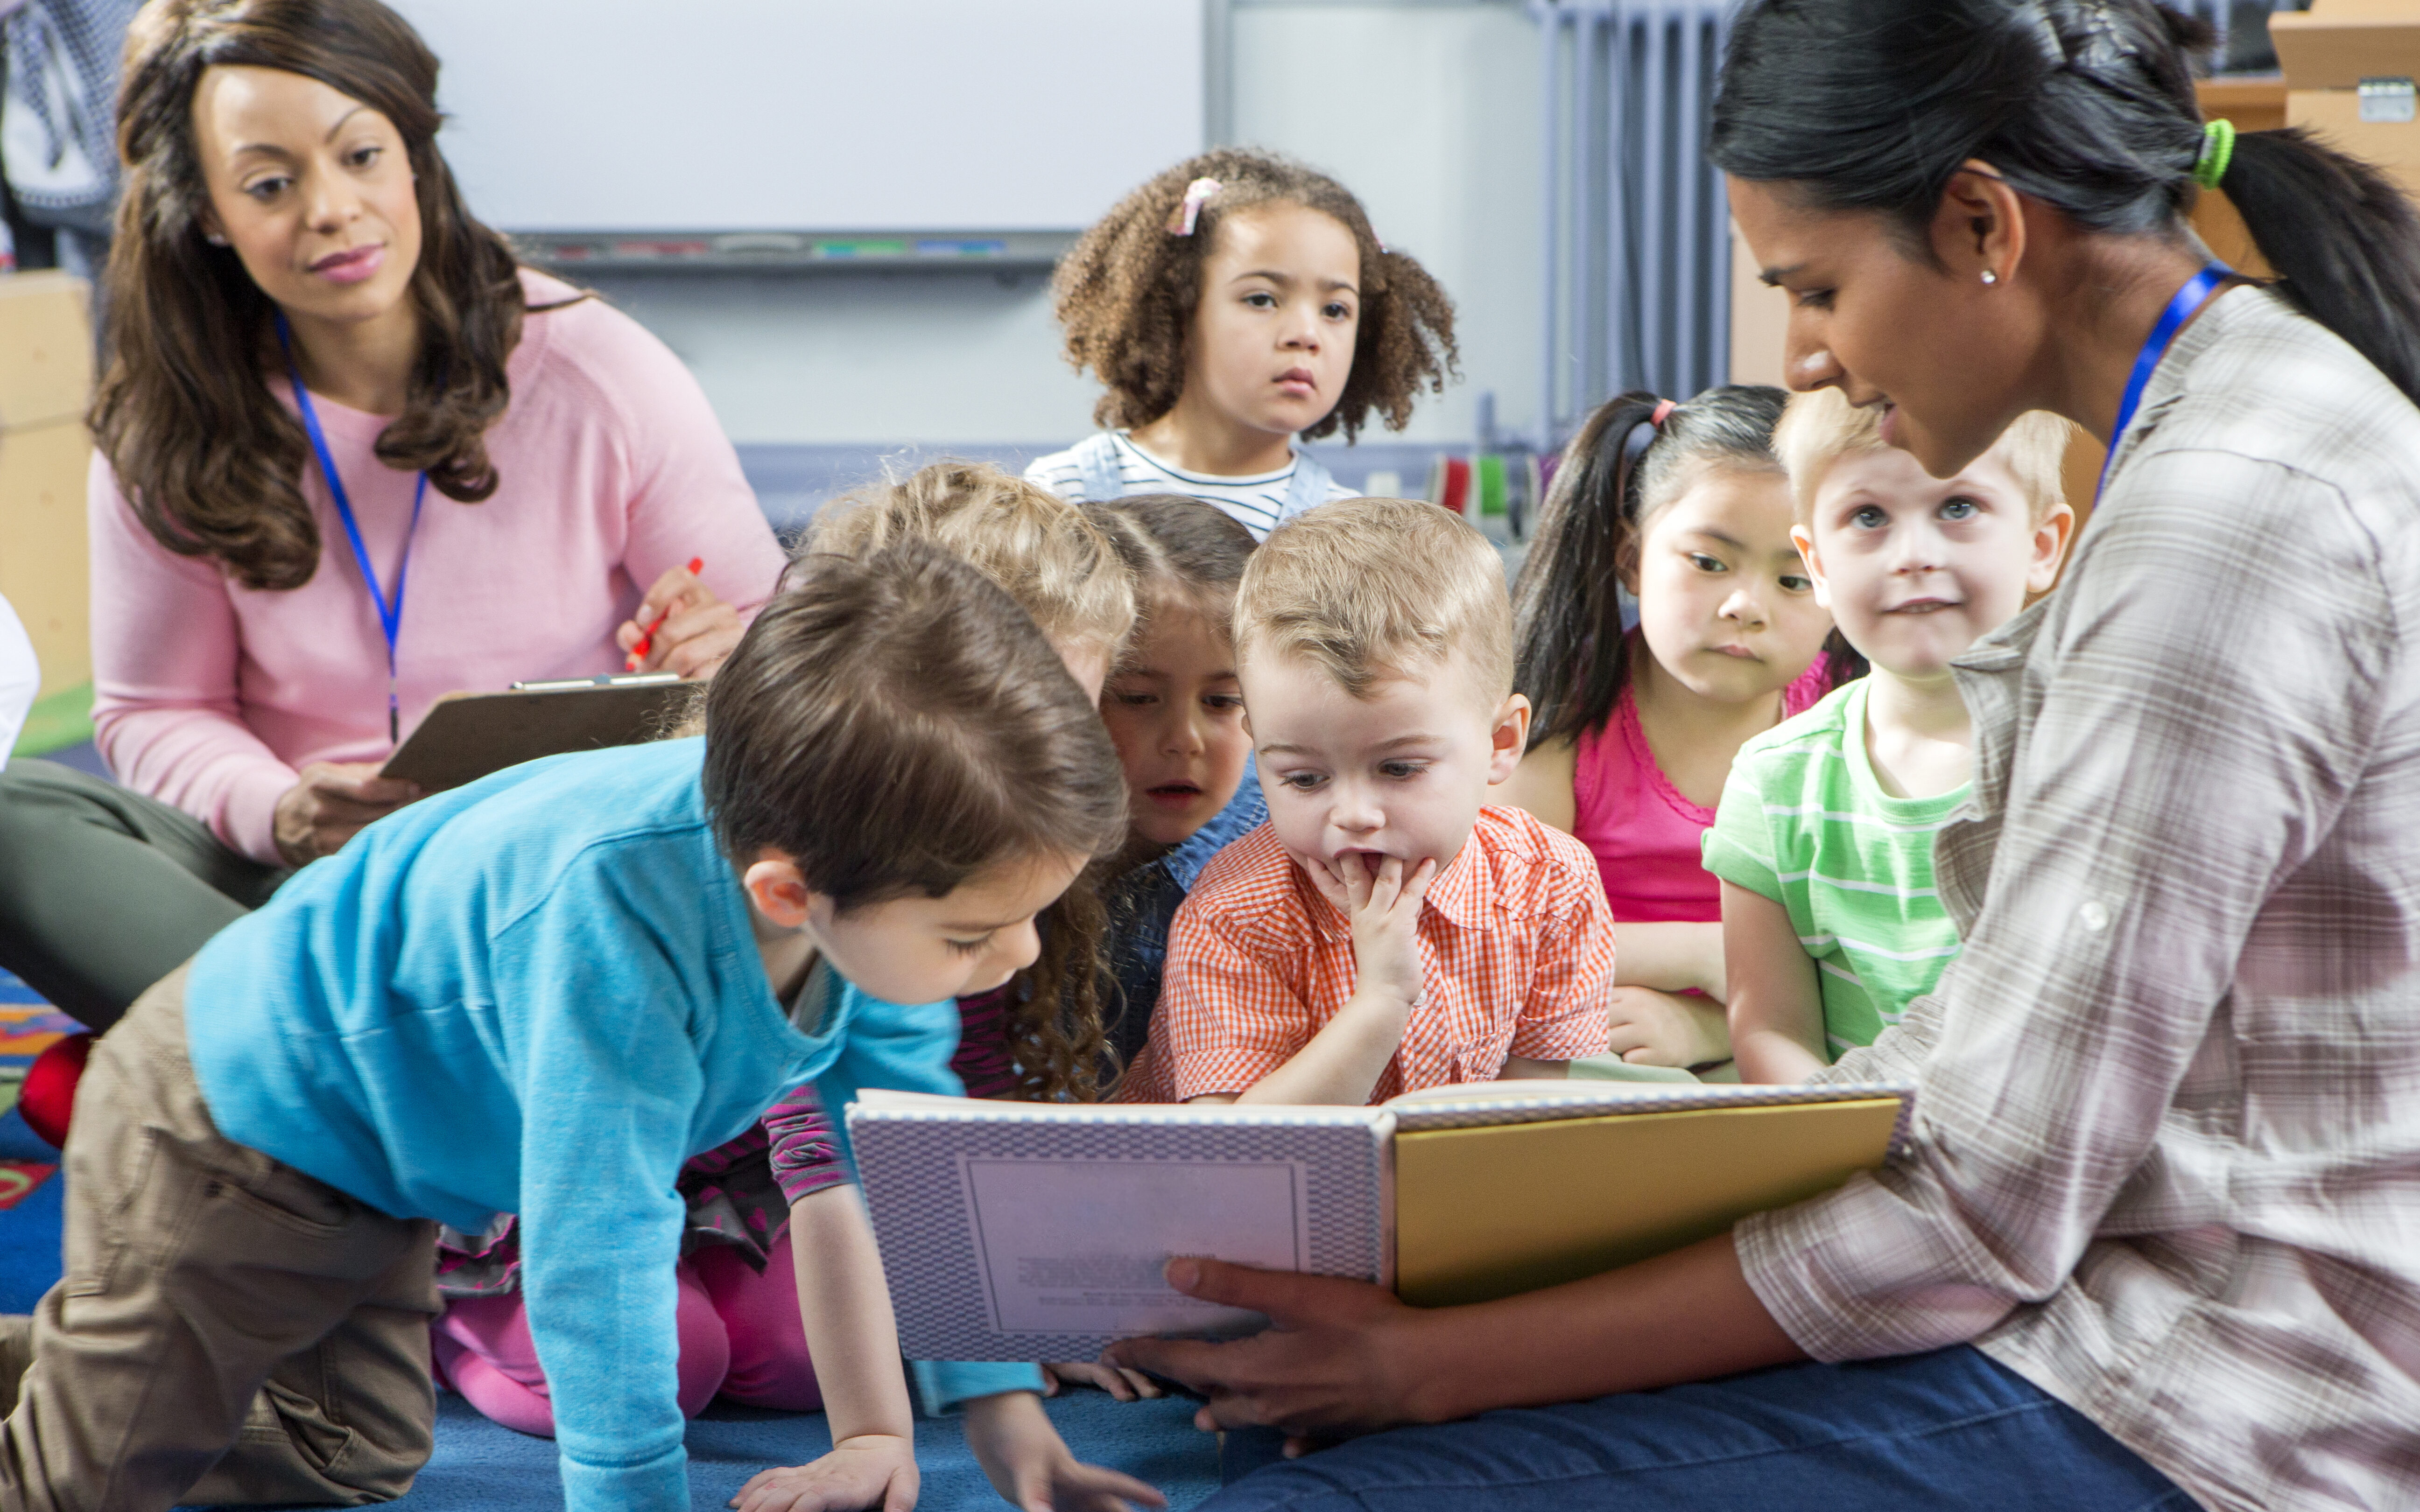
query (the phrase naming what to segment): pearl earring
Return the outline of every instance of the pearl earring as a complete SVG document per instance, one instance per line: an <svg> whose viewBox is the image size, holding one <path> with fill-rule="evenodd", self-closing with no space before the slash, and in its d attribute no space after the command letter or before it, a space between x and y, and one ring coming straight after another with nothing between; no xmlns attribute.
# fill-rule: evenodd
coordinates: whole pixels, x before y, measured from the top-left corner
<svg viewBox="0 0 2420 1512"><path fill-rule="evenodd" d="M1998 276L1994 270L1986 268L1981 274L1981 282L1987 285L1994 285L1998 281Z"/></svg>
<svg viewBox="0 0 2420 1512"><path fill-rule="evenodd" d="M229 245L227 238L221 234L210 233L206 235L206 239L211 246L225 247Z"/></svg>

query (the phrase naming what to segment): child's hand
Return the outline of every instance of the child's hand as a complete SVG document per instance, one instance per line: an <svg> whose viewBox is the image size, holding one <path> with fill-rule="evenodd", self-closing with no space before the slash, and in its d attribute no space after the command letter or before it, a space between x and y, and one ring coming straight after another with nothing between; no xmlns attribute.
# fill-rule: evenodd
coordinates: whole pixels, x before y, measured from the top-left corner
<svg viewBox="0 0 2420 1512"><path fill-rule="evenodd" d="M911 1440L889 1435L864 1434L839 1442L830 1453L803 1467L769 1469L755 1475L725 1504L741 1512L856 1512L878 1506L882 1512L911 1512L918 1501L920 1478Z"/></svg>
<svg viewBox="0 0 2420 1512"><path fill-rule="evenodd" d="M1160 1384L1145 1374L1094 1362L1047 1363L1041 1366L1046 1383L1044 1396L1054 1396L1068 1385L1090 1385L1105 1391L1120 1401L1158 1398L1165 1394Z"/></svg>
<svg viewBox="0 0 2420 1512"><path fill-rule="evenodd" d="M1426 890L1439 870L1434 858L1425 858L1410 869L1399 857L1385 857L1373 869L1365 856L1348 852L1332 871L1314 857L1306 861L1306 870L1323 894L1350 918L1357 970L1356 996L1373 993L1406 1006L1418 1001L1423 987L1417 925Z"/></svg>
<svg viewBox="0 0 2420 1512"><path fill-rule="evenodd" d="M1646 987L1619 985L1613 987L1608 1010L1609 1051L1630 1063L1683 1068L1730 1058L1730 1044L1722 1004Z"/></svg>
<svg viewBox="0 0 2420 1512"><path fill-rule="evenodd" d="M1053 1427L1033 1392L1018 1391L974 1398L965 1406L965 1436L996 1489L1021 1512L1130 1512L1130 1506L1164 1508L1167 1499L1147 1484L1104 1467L1087 1465L1076 1459Z"/></svg>

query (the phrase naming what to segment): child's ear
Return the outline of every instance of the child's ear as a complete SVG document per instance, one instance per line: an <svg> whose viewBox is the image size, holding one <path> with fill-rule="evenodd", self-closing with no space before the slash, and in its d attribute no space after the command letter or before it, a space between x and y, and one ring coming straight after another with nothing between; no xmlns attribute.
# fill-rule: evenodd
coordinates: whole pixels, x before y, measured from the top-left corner
<svg viewBox="0 0 2420 1512"><path fill-rule="evenodd" d="M1527 736L1532 712L1529 701L1518 692L1509 695L1495 715L1491 736L1492 746L1488 773L1489 785L1493 786L1510 780L1527 749Z"/></svg>
<svg viewBox="0 0 2420 1512"><path fill-rule="evenodd" d="M1808 527L1794 524L1790 532L1791 539L1801 554L1812 583L1814 597L1819 606L1829 610L1833 608L1827 582L1821 563L1820 556Z"/></svg>
<svg viewBox="0 0 2420 1512"><path fill-rule="evenodd" d="M2071 506L2063 501L2055 506L2035 529L2033 542L2033 559L2028 568L2026 586L2029 597L2048 592L2055 583L2075 527L2075 514Z"/></svg>
<svg viewBox="0 0 2420 1512"><path fill-rule="evenodd" d="M829 905L830 899L812 889L795 861L768 847L742 873L742 886L754 908L769 922L780 929L799 929L817 911L818 904Z"/></svg>

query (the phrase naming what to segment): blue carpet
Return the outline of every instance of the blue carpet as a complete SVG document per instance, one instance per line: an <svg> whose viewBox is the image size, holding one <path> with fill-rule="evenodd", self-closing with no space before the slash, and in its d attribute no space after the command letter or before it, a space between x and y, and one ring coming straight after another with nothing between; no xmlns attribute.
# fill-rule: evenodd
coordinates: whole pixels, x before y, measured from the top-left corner
<svg viewBox="0 0 2420 1512"><path fill-rule="evenodd" d="M561 1505L554 1445L496 1427L450 1392L440 1396L436 1453L411 1493L392 1505L401 1512L494 1512L498 1509ZM1079 1457L1121 1469L1158 1487L1177 1508L1191 1507L1218 1488L1215 1440L1189 1427L1191 1402L1171 1401L1121 1404L1089 1390L1047 1404L1053 1420ZM805 1463L830 1448L824 1416L783 1414L717 1404L690 1426L691 1506L701 1512L721 1508L752 1474L768 1466ZM918 1445L923 1482L919 1512L954 1512L1006 1508L976 1465L954 1421L918 1423Z"/></svg>
<svg viewBox="0 0 2420 1512"><path fill-rule="evenodd" d="M561 1505L554 1443L516 1433L486 1420L458 1396L440 1393L435 1454L411 1494L391 1504L404 1512L486 1512ZM1190 1507L1218 1488L1216 1440L1190 1427L1191 1402L1174 1401L1120 1404L1098 1392L1079 1391L1047 1404L1051 1417L1078 1457L1120 1469L1158 1487L1177 1508ZM717 1404L690 1426L692 1507L714 1512L753 1474L768 1466L806 1463L830 1447L823 1414L790 1414ZM15 1207L0 1211L0 1313L27 1313L58 1275L65 1180L54 1175ZM966 1446L955 1420L918 1423L919 1459L924 1475L920 1508L933 1512L1004 1508ZM12 1108L0 1117L0 1159L55 1161L58 1155L33 1134Z"/></svg>
<svg viewBox="0 0 2420 1512"><path fill-rule="evenodd" d="M64 1180L54 1174L10 1209L0 1211L0 1314L27 1314L60 1273L60 1234L64 1212ZM56 1163L58 1153L34 1134L12 1106L0 1116L0 1159Z"/></svg>

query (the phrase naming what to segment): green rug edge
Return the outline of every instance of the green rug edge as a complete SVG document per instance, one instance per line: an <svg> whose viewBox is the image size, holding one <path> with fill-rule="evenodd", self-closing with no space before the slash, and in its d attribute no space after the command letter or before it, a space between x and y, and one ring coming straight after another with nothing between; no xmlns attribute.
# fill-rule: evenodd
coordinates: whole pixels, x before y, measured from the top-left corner
<svg viewBox="0 0 2420 1512"><path fill-rule="evenodd" d="M94 695L93 685L89 682L45 696L35 702L11 753L15 756L41 756L91 740L95 734L91 715Z"/></svg>

